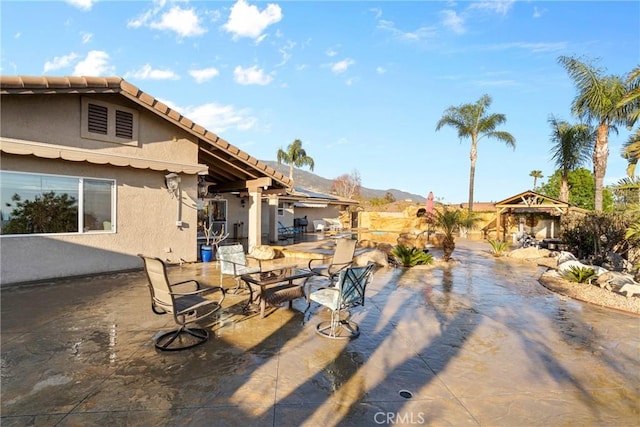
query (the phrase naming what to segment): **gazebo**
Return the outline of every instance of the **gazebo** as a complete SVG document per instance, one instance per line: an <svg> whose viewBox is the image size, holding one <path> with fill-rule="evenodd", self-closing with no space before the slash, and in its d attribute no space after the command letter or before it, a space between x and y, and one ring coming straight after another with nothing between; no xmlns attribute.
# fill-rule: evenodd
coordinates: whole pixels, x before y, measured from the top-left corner
<svg viewBox="0 0 640 427"><path fill-rule="evenodd" d="M511 220L517 221L519 233L526 232L540 239L549 238L558 238L560 226L560 219L563 214L567 214L570 211L582 211L584 210L573 206L566 202L538 193L534 191L529 190L495 203L496 213L496 233L500 236L500 229L502 226L502 239L504 240L508 232L508 223L514 224Z"/></svg>

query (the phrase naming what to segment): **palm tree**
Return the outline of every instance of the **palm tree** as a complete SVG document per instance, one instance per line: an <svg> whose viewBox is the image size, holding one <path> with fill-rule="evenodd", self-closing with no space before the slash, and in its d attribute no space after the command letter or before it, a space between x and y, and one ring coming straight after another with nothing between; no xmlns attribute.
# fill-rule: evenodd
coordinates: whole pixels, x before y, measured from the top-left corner
<svg viewBox="0 0 640 427"><path fill-rule="evenodd" d="M629 91L618 104L618 107L629 106L629 117L630 123L627 125L631 128L640 117L640 65L630 72L626 82L629 86ZM640 127L638 127L635 132L630 135L627 141L623 144L621 156L628 161L627 173L629 177L633 177L635 173L635 168L640 158Z"/></svg>
<svg viewBox="0 0 640 427"><path fill-rule="evenodd" d="M471 138L470 162L469 203L468 209L470 213L473 209L473 197L474 187L475 167L477 156L477 147L478 141L484 137L489 137L497 139L504 142L515 149L515 138L508 132L495 130L496 128L506 122L506 116L503 114L488 114L487 111L492 101L489 95L484 94L475 104L466 104L456 107L452 106L446 109L442 117L438 122L436 126L436 131L447 125L457 129L459 138L461 139L467 137Z"/></svg>
<svg viewBox="0 0 640 427"><path fill-rule="evenodd" d="M560 121L551 115L549 122L552 129L551 140L554 144L551 150L552 158L556 166L561 172L561 183L559 193L559 199L564 202L569 202L569 187L568 180L569 172L575 170L583 165L589 160L589 156L592 150L594 132L591 126L584 124L580 124L572 125L565 121Z"/></svg>
<svg viewBox="0 0 640 427"><path fill-rule="evenodd" d="M602 70L589 63L582 62L576 58L565 56L560 56L557 61L565 68L575 84L578 92L572 103L572 111L577 117L586 122L596 121L596 134L593 155L593 164L595 180L595 212L601 212L603 205L603 182L606 171L609 151L608 146L608 136L611 129L617 131L616 125L624 125L630 123L627 105L618 106L629 89L620 77L614 75L604 76Z"/></svg>
<svg viewBox="0 0 640 427"><path fill-rule="evenodd" d="M289 165L289 178L293 183L293 167L309 166L310 170L313 171L314 167L314 163L313 158L309 157L306 152L302 147L302 141L296 139L288 146L285 152L281 147L277 153L277 162L280 164L284 163Z"/></svg>
<svg viewBox="0 0 640 427"><path fill-rule="evenodd" d="M542 171L538 170L534 170L530 172L529 176L533 177L534 181L533 185L533 189L535 192L537 185L537 179L543 177Z"/></svg>
<svg viewBox="0 0 640 427"><path fill-rule="evenodd" d="M443 260L448 263L455 248L455 239L454 235L455 231L462 227L472 228L479 220L473 213L469 211L465 212L459 209L451 208L444 205L439 209L434 210L432 218L435 225L442 230L444 237L442 242L443 248Z"/></svg>
<svg viewBox="0 0 640 427"><path fill-rule="evenodd" d="M635 133L629 136L629 138L623 145L621 154L623 158L627 159L628 163L627 170L627 175L632 178L635 174L635 168L637 164L640 159L640 128L638 128Z"/></svg>

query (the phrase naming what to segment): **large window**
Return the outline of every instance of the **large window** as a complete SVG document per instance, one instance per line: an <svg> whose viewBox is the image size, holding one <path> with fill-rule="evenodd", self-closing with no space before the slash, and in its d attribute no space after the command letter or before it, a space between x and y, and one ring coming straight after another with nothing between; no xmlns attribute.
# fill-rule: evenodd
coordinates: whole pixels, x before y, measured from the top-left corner
<svg viewBox="0 0 640 427"><path fill-rule="evenodd" d="M114 217L115 181L89 178L0 171L0 233L4 235L17 234L80 233L102 231L113 231Z"/></svg>

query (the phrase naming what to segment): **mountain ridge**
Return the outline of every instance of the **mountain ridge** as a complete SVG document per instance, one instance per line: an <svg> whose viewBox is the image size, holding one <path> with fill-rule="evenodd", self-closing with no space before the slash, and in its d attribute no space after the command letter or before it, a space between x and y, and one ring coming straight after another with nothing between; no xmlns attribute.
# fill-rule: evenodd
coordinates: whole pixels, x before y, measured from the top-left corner
<svg viewBox="0 0 640 427"><path fill-rule="evenodd" d="M294 167L294 179L296 187L301 187L305 189L322 193L329 194L334 179L325 178L308 171ZM385 197L386 193L391 193L396 201L401 201L410 200L416 202L425 202L427 197L392 188L384 190L367 188L361 186L360 192L361 198L368 199L377 198L381 199ZM260 160L265 164L286 176L289 176L289 166L284 164L280 164L276 161Z"/></svg>

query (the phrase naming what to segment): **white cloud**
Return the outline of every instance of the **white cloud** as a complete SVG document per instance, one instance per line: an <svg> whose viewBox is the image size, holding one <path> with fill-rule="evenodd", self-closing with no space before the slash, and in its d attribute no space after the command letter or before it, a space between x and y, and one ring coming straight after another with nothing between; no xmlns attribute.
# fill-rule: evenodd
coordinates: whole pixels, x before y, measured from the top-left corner
<svg viewBox="0 0 640 427"><path fill-rule="evenodd" d="M175 31L174 32L183 37L199 36L207 31L200 25L200 20L199 18L193 9L183 9L178 6L174 6L169 11L162 14L160 21L150 23L149 27L154 29Z"/></svg>
<svg viewBox="0 0 640 427"><path fill-rule="evenodd" d="M539 18L549 10L546 9L540 9L536 6L534 6L533 18Z"/></svg>
<svg viewBox="0 0 640 427"><path fill-rule="evenodd" d="M48 72L71 66L71 64L80 56L75 53L70 53L70 54L58 57L54 57L53 61L47 61L44 66L43 73L48 73Z"/></svg>
<svg viewBox="0 0 640 427"><path fill-rule="evenodd" d="M269 4L262 12L254 5L250 5L244 0L239 0L232 6L228 21L222 26L226 31L233 34L233 38L246 37L257 39L260 37L268 26L278 22L282 19L282 15L281 8L275 4Z"/></svg>
<svg viewBox="0 0 640 427"><path fill-rule="evenodd" d="M487 10L502 15L506 15L512 6L515 2L515 0L492 0L488 1L481 1L472 3L469 7L471 9L478 9Z"/></svg>
<svg viewBox="0 0 640 427"><path fill-rule="evenodd" d="M534 53L549 52L557 52L561 51L566 50L568 46L568 42L555 42L551 43L535 42L513 42L509 43L506 43L491 45L484 48L486 50L496 50L519 49L528 50Z"/></svg>
<svg viewBox="0 0 640 427"><path fill-rule="evenodd" d="M73 73L76 76L95 76L110 75L114 74L114 67L108 64L109 56L106 52L93 50L89 52L85 58L76 64Z"/></svg>
<svg viewBox="0 0 640 427"><path fill-rule="evenodd" d="M260 85L266 85L272 82L273 78L270 74L265 74L264 70L260 69L256 66L248 68L244 68L238 65L234 70L234 79L238 84L247 85L255 84Z"/></svg>
<svg viewBox="0 0 640 427"><path fill-rule="evenodd" d="M93 34L91 33L83 32L81 33L82 43L85 44L86 44L92 40Z"/></svg>
<svg viewBox="0 0 640 427"><path fill-rule="evenodd" d="M93 4L97 1L93 0L66 0L67 3L75 7L86 11L91 10Z"/></svg>
<svg viewBox="0 0 640 427"><path fill-rule="evenodd" d="M137 28L145 26L153 29L173 31L181 37L188 37L197 36L205 33L206 29L202 25L199 17L193 8L189 9L173 6L167 11L163 11L166 3L164 0L154 3L156 7L145 12L140 16L134 19L128 21L127 26L131 28ZM155 19L159 16L159 19Z"/></svg>
<svg viewBox="0 0 640 427"><path fill-rule="evenodd" d="M519 84L514 80L502 79L504 80L490 80L484 79L486 80L474 80L473 82L476 86L481 87L485 87L489 86L496 87L502 87L515 86Z"/></svg>
<svg viewBox="0 0 640 427"><path fill-rule="evenodd" d="M279 51L282 56L282 60L280 63L276 64L277 67L282 66L286 64L292 56L291 51L295 48L296 44L296 43L292 41L288 41L283 45L279 48Z"/></svg>
<svg viewBox="0 0 640 427"><path fill-rule="evenodd" d="M330 57L333 57L337 55L338 53L334 49L330 48L326 50L325 54Z"/></svg>
<svg viewBox="0 0 640 427"><path fill-rule="evenodd" d="M125 78L133 78L143 80L176 80L180 77L171 70L165 70L153 69L149 64L145 64L142 68L136 71L129 72L125 74Z"/></svg>
<svg viewBox="0 0 640 427"><path fill-rule="evenodd" d="M233 105L222 105L214 103L209 103L192 107L187 107L182 110L173 107L168 103L164 103L175 109L196 123L215 133L219 134L231 128L239 130L248 130L254 127L257 123L257 119L251 116L249 110L245 109L236 110Z"/></svg>
<svg viewBox="0 0 640 427"><path fill-rule="evenodd" d="M379 66L377 67L376 68L376 72L377 74L381 74L381 75L386 73L387 70L383 67Z"/></svg>
<svg viewBox="0 0 640 427"><path fill-rule="evenodd" d="M15 34L14 37L15 39L19 39L21 37L21 33L19 32Z"/></svg>
<svg viewBox="0 0 640 427"><path fill-rule="evenodd" d="M377 8L372 8L368 10L373 13L375 18L376 19L380 19L382 16L382 10L383 9L375 7Z"/></svg>
<svg viewBox="0 0 640 427"><path fill-rule="evenodd" d="M394 22L386 20L379 20L377 24L377 28L385 31L389 31L394 37L400 40L411 41L417 41L433 37L437 33L433 27L420 27L414 31L403 31L396 28Z"/></svg>
<svg viewBox="0 0 640 427"><path fill-rule="evenodd" d="M463 34L467 31L464 26L464 18L456 13L454 10L447 9L440 12L442 18L442 22L444 26L450 29L457 34Z"/></svg>
<svg viewBox="0 0 640 427"><path fill-rule="evenodd" d="M331 65L331 69L335 74L339 74L343 73L348 70L348 69L351 65L355 64L355 61L349 58L347 58L343 60L335 63Z"/></svg>
<svg viewBox="0 0 640 427"><path fill-rule="evenodd" d="M219 71L215 68L211 67L211 68L200 69L190 70L189 73L194 79L198 84L203 83L219 75Z"/></svg>

